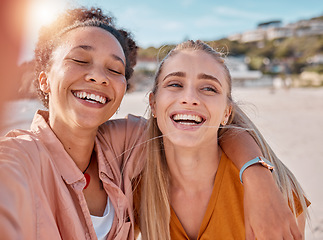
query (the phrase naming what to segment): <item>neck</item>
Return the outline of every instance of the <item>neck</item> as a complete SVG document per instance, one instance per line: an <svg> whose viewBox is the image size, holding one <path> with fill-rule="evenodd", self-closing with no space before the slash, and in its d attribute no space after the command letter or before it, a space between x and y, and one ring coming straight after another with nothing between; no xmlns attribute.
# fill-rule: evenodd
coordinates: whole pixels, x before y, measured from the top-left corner
<svg viewBox="0 0 323 240"><path fill-rule="evenodd" d="M66 151L70 156L82 172L86 169L89 163L93 151L94 145L97 129L91 129L72 128L69 126L65 126L53 121L49 123L53 131L56 135L63 145Z"/></svg>
<svg viewBox="0 0 323 240"><path fill-rule="evenodd" d="M210 146L212 147L198 148L188 148L173 146L169 146L169 143L164 141L165 147L165 151L167 162L169 169L171 178L170 185L171 183L171 188L193 193L196 192L203 191L207 189L213 188L214 180L217 170L220 159L221 153L222 152L220 148L217 144Z"/></svg>

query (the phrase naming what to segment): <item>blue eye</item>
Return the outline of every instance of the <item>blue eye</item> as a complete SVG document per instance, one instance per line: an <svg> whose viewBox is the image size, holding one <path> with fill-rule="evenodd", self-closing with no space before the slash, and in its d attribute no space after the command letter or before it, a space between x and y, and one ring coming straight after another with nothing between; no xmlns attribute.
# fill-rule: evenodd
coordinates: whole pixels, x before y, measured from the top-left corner
<svg viewBox="0 0 323 240"><path fill-rule="evenodd" d="M166 86L173 87L180 87L180 88L183 86L178 83L171 83Z"/></svg>
<svg viewBox="0 0 323 240"><path fill-rule="evenodd" d="M204 91L205 91L217 93L218 92L217 89L216 89L213 87L205 87L201 89Z"/></svg>

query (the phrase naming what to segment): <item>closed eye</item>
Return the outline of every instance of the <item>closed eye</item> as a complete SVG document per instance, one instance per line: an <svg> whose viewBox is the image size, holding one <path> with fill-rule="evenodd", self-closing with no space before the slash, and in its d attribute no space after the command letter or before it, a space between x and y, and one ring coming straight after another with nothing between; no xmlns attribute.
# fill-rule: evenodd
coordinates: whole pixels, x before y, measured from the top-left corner
<svg viewBox="0 0 323 240"><path fill-rule="evenodd" d="M82 64L86 64L89 62L85 61L84 61L76 59L72 59L74 62Z"/></svg>
<svg viewBox="0 0 323 240"><path fill-rule="evenodd" d="M111 69L107 69L110 71L115 74L119 75L123 74L121 72Z"/></svg>

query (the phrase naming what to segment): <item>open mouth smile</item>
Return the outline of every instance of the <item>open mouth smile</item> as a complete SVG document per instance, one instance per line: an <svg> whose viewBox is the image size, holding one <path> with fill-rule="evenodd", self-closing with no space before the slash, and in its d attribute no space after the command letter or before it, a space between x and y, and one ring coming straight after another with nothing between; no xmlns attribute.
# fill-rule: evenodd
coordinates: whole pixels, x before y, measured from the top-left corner
<svg viewBox="0 0 323 240"><path fill-rule="evenodd" d="M204 123L205 119L201 116L194 114L175 114L171 116L171 117L173 121L180 124L192 126L196 125L200 125L200 124Z"/></svg>
<svg viewBox="0 0 323 240"><path fill-rule="evenodd" d="M73 95L77 98L84 100L88 102L93 103L105 104L111 100L106 97L101 95L90 93L83 91L72 91Z"/></svg>

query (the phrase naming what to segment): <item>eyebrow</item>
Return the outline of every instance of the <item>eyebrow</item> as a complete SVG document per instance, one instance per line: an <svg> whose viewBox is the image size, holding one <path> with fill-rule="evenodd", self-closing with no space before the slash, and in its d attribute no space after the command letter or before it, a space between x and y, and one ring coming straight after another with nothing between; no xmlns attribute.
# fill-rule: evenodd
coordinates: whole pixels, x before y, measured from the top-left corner
<svg viewBox="0 0 323 240"><path fill-rule="evenodd" d="M222 85L220 81L215 77L214 76L202 73L198 75L198 79L205 79L212 80L216 82L222 87Z"/></svg>
<svg viewBox="0 0 323 240"><path fill-rule="evenodd" d="M173 76L180 77L184 77L187 75L183 72L173 72L171 73L170 73L164 77L163 81L164 81L168 78Z"/></svg>
<svg viewBox="0 0 323 240"><path fill-rule="evenodd" d="M73 48L72 48L71 52L72 51L79 48L89 51L90 50L94 50L94 47L87 45L81 45L77 46ZM123 65L124 67L125 65L125 61L124 63L123 59L118 56L114 54L111 54L111 55L115 60L120 61Z"/></svg>
<svg viewBox="0 0 323 240"><path fill-rule="evenodd" d="M91 46L87 45L79 45L71 49L74 50L80 48L86 50L91 50L95 49Z"/></svg>
<svg viewBox="0 0 323 240"><path fill-rule="evenodd" d="M123 59L118 56L114 54L112 54L112 56L115 60L120 61L123 65L124 67L125 65L125 64L123 60Z"/></svg>
<svg viewBox="0 0 323 240"><path fill-rule="evenodd" d="M212 80L216 82L222 87L222 85L220 81L215 77L214 76L202 73L200 74L198 74L198 79L203 79ZM164 81L168 78L173 76L180 77L184 77L187 75L183 72L173 72L171 73L170 73L164 77L163 81Z"/></svg>

